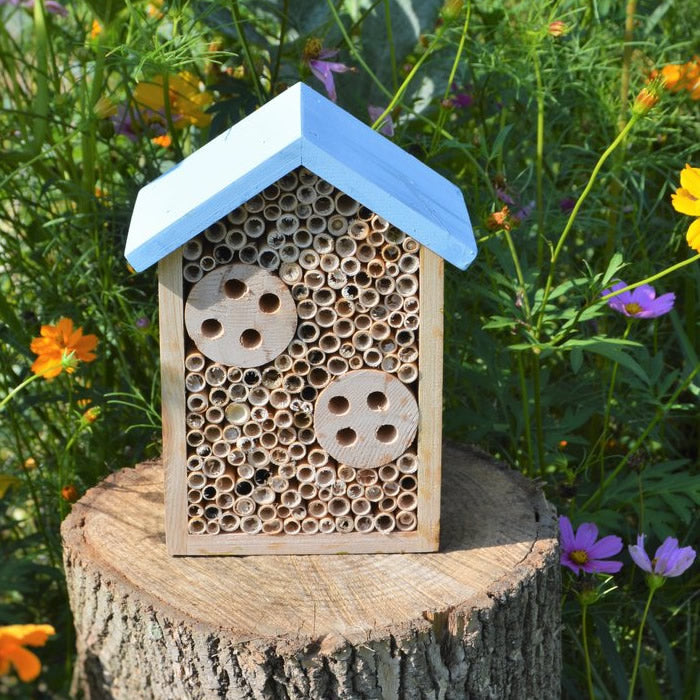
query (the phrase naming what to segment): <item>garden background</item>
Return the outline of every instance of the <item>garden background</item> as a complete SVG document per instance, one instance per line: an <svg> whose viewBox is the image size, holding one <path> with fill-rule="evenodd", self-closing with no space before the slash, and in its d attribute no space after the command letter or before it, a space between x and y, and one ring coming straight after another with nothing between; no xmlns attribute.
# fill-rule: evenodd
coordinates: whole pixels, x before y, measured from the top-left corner
<svg viewBox="0 0 700 700"><path fill-rule="evenodd" d="M589 547L565 541L563 694L568 697L696 698L698 628L697 571L652 564L650 579L624 549L645 532L650 553L669 536L689 546L698 533L698 330L700 222L700 145L698 121L700 98L700 4L666 0L525 1L509 0L291 0L211 2L0 0L0 138L0 697L67 697L74 641L61 563L59 524L79 496L110 472L160 454L158 347L155 271L135 274L122 257L130 213L138 189L294 82L305 81L457 184L464 193L480 249L468 271L446 270L445 435L477 445L541 483L548 497L575 525L594 523L612 555L623 566L596 566ZM42 671L25 652L41 657Z"/></svg>

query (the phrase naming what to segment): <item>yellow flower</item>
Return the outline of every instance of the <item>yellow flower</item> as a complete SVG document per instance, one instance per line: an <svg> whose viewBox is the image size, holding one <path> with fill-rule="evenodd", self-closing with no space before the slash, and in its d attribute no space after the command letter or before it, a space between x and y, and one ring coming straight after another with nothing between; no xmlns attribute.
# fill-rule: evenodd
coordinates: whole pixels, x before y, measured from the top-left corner
<svg viewBox="0 0 700 700"><path fill-rule="evenodd" d="M681 185L671 197L674 209L680 213L696 217L700 217L700 169L691 167L688 163L685 168L680 174L680 179ZM696 218L691 224L686 235L686 239L690 247L699 252L700 252L700 218Z"/></svg>
<svg viewBox="0 0 700 700"><path fill-rule="evenodd" d="M90 34L90 39L95 40L103 31L103 27L97 19L93 19Z"/></svg>
<svg viewBox="0 0 700 700"><path fill-rule="evenodd" d="M64 368L68 373L72 373L77 365L77 361L90 362L97 358L93 351L98 343L97 337L91 334L87 335L82 335L82 328L74 329L72 320L67 318L61 318L55 326L47 325L41 327L40 337L32 339L30 347L32 352L39 355L30 369L35 373L49 379L57 377Z"/></svg>
<svg viewBox="0 0 700 700"><path fill-rule="evenodd" d="M173 123L176 129L184 128L189 125L204 127L210 124L212 117L204 111L211 103L213 99L211 93L199 89L199 79L192 73L186 71L168 78L168 96ZM137 104L157 112L164 112L165 108L164 83L164 76L157 76L150 81L138 83L134 91L134 99Z"/></svg>
<svg viewBox="0 0 700 700"><path fill-rule="evenodd" d="M20 679L25 682L32 681L39 675L41 668L41 663L36 655L23 647L28 646L43 646L49 636L55 634L54 628L50 625L27 624L23 625L0 626L0 676L8 674L13 665Z"/></svg>

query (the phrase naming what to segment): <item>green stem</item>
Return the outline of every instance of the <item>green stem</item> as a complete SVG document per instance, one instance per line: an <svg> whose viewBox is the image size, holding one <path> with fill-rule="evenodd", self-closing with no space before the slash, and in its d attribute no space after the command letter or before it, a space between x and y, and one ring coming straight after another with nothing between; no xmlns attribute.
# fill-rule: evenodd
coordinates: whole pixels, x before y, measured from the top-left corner
<svg viewBox="0 0 700 700"><path fill-rule="evenodd" d="M650 422L643 432L632 445L626 455L609 475L604 482L586 501L580 509L582 511L587 511L595 502L599 501L606 489L610 485L654 428L657 424L666 414L671 408L681 393L689 386L693 379L700 369L700 363L698 363L676 390L666 403Z"/></svg>
<svg viewBox="0 0 700 700"><path fill-rule="evenodd" d="M286 35L288 19L289 0L284 0L283 5L279 39L278 44L278 48L276 53L275 62L271 73L270 84L272 94L274 94L274 87L277 81L278 76L281 63L282 52Z"/></svg>
<svg viewBox="0 0 700 700"><path fill-rule="evenodd" d="M588 692L590 700L595 700L594 690L592 681L591 664L588 643L587 616L588 604L582 604L582 639L584 651L584 657L586 677Z"/></svg>
<svg viewBox="0 0 700 700"><path fill-rule="evenodd" d="M410 83L427 59L433 52L440 41L448 25L445 22L438 30L433 40L412 68L404 80L399 88L395 93L386 109L375 121L370 127L374 130L378 130L383 124L385 119L393 110L400 101L405 91Z"/></svg>
<svg viewBox="0 0 700 700"><path fill-rule="evenodd" d="M639 628L636 647L635 659L628 693L627 700L632 700L634 693L634 689L640 660L643 637L643 631L652 599L657 588L651 586Z"/></svg>
<svg viewBox="0 0 700 700"><path fill-rule="evenodd" d="M544 166L543 161L544 139L544 118L545 114L544 101L544 88L541 73L541 67L537 48L534 53L534 67L537 89L536 95L537 105L536 148L536 198L537 220L537 268L542 269L544 257L544 219L543 196L543 176Z"/></svg>
<svg viewBox="0 0 700 700"><path fill-rule="evenodd" d="M541 304L536 330L536 336L539 340L546 309L546 306L553 283L556 263L580 209L583 203L590 192L604 163L619 145L637 122L639 115L635 113L625 127L603 153L594 167L586 186L576 202L563 231L551 256L550 267Z"/></svg>
<svg viewBox="0 0 700 700"><path fill-rule="evenodd" d="M265 102L265 98L254 64L251 52L241 24L241 20L238 0L233 0L232 5L232 14L236 30L243 52L245 61L252 80L254 89L259 103L262 106Z"/></svg>
<svg viewBox="0 0 700 700"><path fill-rule="evenodd" d="M534 479L534 458L532 442L531 429L529 400L522 353L518 353L518 368L524 428L526 443L528 462L528 476Z"/></svg>
<svg viewBox="0 0 700 700"><path fill-rule="evenodd" d="M536 442L540 476L545 477L545 460L544 447L543 422L541 400L541 369L538 355L533 354L533 390Z"/></svg>
<svg viewBox="0 0 700 700"><path fill-rule="evenodd" d="M173 120L170 100L169 77L168 73L166 71L163 76L163 90L164 112L169 134L171 135L173 149L177 160L182 160L184 156L177 136Z"/></svg>
<svg viewBox="0 0 700 700"><path fill-rule="evenodd" d="M389 45L390 60L392 72L392 83L394 91L396 91L398 87L398 73L392 27L390 1L388 0L383 0L385 15L385 20L387 36L387 40Z"/></svg>

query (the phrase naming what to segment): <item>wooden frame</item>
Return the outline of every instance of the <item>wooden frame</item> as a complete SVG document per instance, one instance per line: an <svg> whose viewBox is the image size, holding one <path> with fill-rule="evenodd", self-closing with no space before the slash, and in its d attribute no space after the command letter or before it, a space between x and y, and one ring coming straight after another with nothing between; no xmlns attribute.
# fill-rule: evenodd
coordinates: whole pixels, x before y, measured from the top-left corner
<svg viewBox="0 0 700 700"><path fill-rule="evenodd" d="M185 391L184 372L184 310L181 251L177 249L159 262L160 333L161 337L162 405L165 481L166 542L171 555L273 554L378 553L437 551L439 539L442 415L443 282L444 260L423 246L420 253L420 298L421 332L419 336L419 371L418 400L420 415L418 433L418 454L420 465L418 476L418 527L411 532L292 535L241 534L192 535L187 533L186 502Z"/></svg>

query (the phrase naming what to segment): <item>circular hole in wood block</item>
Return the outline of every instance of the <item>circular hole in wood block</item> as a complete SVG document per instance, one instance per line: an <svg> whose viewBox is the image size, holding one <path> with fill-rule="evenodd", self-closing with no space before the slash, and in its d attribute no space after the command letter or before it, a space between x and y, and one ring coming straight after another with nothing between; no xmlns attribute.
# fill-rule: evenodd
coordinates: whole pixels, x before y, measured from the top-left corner
<svg viewBox="0 0 700 700"><path fill-rule="evenodd" d="M349 447L355 444L357 440L357 433L350 427L339 429L336 434L336 439L337 443L343 447Z"/></svg>
<svg viewBox="0 0 700 700"><path fill-rule="evenodd" d="M211 318L204 320L201 325L201 334L208 339L215 339L220 337L223 333L223 326L218 320Z"/></svg>
<svg viewBox="0 0 700 700"><path fill-rule="evenodd" d="M281 303L280 297L273 293L265 293L259 299L259 310L266 314L271 314L276 312L280 309Z"/></svg>
<svg viewBox="0 0 700 700"><path fill-rule="evenodd" d="M262 341L261 333L254 329L250 328L242 331L240 338L240 344L247 349L253 349L259 347Z"/></svg>
<svg viewBox="0 0 700 700"><path fill-rule="evenodd" d="M349 401L346 397L342 396L334 396L329 400L328 405L328 410L335 415L343 415L347 413L350 407Z"/></svg>
<svg viewBox="0 0 700 700"><path fill-rule="evenodd" d="M367 404L370 410L377 411L386 411L389 406L389 401L385 393L380 391L373 391L367 397Z"/></svg>
<svg viewBox="0 0 700 700"><path fill-rule="evenodd" d="M397 438L398 432L395 426L390 424L383 424L377 429L376 433L376 437L379 442L386 443L390 443L394 442Z"/></svg>
<svg viewBox="0 0 700 700"><path fill-rule="evenodd" d="M242 281L235 278L231 278L226 281L224 285L224 292L228 298L234 299L238 299L244 296L248 290L247 285Z"/></svg>

